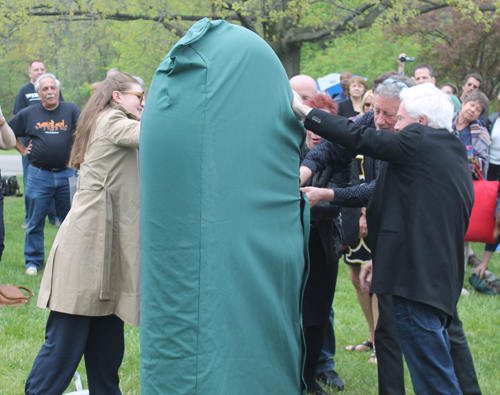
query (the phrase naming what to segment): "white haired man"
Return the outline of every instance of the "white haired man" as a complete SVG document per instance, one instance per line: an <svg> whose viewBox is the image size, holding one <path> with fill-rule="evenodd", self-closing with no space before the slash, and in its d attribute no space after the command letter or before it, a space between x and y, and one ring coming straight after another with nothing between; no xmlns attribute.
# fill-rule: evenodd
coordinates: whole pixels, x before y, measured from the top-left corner
<svg viewBox="0 0 500 395"><path fill-rule="evenodd" d="M74 103L59 102L59 82L54 75L46 73L38 78L34 86L41 100L39 104L28 106L7 122L17 137L26 137L30 138L31 152L29 156L28 181L28 189L26 193L26 197L28 212L28 226L26 232L24 252L26 263L26 274L35 275L44 266L44 229L45 217L49 211L51 203L55 198L57 215L62 222L65 218L70 207L68 178L75 174L75 169L68 169L67 165L73 142L73 134L81 111Z"/></svg>
<svg viewBox="0 0 500 395"><path fill-rule="evenodd" d="M41 75L46 74L46 69L44 63L39 60L34 60L30 63L29 70L29 75L30 81L19 90L17 95L13 113L15 115L20 111L26 107L40 103L40 98L34 87L34 84ZM25 137L19 141L16 147L22 155L23 177L23 183L25 195L27 191L28 171L29 161L27 157L29 153L26 149L29 144L29 138ZM49 222L54 225L60 226L60 222L56 215L55 204L53 201L49 215ZM25 200L25 220L21 227L26 230L28 224L28 209L26 199ZM64 101L62 93L60 92L59 100Z"/></svg>
<svg viewBox="0 0 500 395"><path fill-rule="evenodd" d="M453 107L446 95L430 84L422 84L416 87L402 90L395 133L385 130L375 130L354 124L341 118L303 105L296 94L292 107L299 118L306 118L305 127L318 135L369 156L389 162L381 170L367 210L367 222L373 236L372 242L373 274L362 271L362 282L371 286L371 293L389 295L393 298L396 328L416 393L449 394L462 392L455 374L450 352L446 328L456 313L456 305L461 292L464 275L463 256L463 241L473 203L473 190L465 146L450 132ZM312 205L321 200L333 201L333 190L312 190L304 188Z"/></svg>

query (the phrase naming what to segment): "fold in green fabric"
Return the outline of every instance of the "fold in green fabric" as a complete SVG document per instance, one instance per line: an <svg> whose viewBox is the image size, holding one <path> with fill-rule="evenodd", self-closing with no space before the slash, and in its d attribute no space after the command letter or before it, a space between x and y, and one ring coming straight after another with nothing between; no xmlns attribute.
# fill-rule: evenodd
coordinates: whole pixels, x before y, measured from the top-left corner
<svg viewBox="0 0 500 395"><path fill-rule="evenodd" d="M301 394L302 351L301 300L306 269L304 240L308 236L301 223L301 200L298 175L301 143L306 132L291 110L292 93L285 71L272 49L257 35L244 28L219 21L204 19L195 24L172 49L156 71L148 97L141 124L140 158L141 164L141 394L240 395Z"/></svg>

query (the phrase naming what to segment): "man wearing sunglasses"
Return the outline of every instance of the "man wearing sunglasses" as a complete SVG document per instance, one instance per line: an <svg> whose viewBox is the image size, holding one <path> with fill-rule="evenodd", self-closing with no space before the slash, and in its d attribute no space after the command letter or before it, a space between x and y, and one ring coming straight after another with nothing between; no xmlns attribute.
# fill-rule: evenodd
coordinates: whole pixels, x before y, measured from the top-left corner
<svg viewBox="0 0 500 395"><path fill-rule="evenodd" d="M81 111L74 103L60 102L59 97L59 82L53 74L44 74L37 79L34 86L41 100L38 104L32 105L22 110L8 122L17 137L27 137L29 141L28 150L29 154L28 181L28 188L25 196L28 209L28 225L26 232L24 252L26 263L26 275L36 275L42 269L44 262L44 232L45 218L49 211L52 200L55 199L58 218L63 222L70 208L69 185L68 179L75 174L75 168L69 169L67 165L73 143L73 134ZM23 145L20 150L25 150Z"/></svg>
<svg viewBox="0 0 500 395"><path fill-rule="evenodd" d="M480 89L482 81L482 76L476 73L471 73L466 76L463 81L461 94L459 97L460 102L463 103L468 95L473 92L477 91Z"/></svg>

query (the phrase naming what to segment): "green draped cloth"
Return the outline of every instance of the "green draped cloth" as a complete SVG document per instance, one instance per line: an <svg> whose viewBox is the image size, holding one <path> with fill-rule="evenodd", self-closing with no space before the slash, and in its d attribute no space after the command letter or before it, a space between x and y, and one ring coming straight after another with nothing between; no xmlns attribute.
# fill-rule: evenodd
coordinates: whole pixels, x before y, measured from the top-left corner
<svg viewBox="0 0 500 395"><path fill-rule="evenodd" d="M205 19L196 23L172 49L156 71L148 97L141 124L140 156L141 176L141 373L141 394L185 395L301 395L302 350L301 303L306 266L305 232L301 223L301 198L299 190L299 147L305 135L304 129L291 110L292 92L285 72L275 53L259 36L244 28L219 21Z"/></svg>

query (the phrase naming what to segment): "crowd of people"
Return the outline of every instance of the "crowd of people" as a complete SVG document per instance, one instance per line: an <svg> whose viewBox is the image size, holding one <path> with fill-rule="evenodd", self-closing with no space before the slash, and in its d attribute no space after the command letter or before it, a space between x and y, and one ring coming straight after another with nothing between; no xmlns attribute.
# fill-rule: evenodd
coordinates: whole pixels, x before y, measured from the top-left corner
<svg viewBox="0 0 500 395"><path fill-rule="evenodd" d="M481 394L471 355L456 307L461 293L466 262L473 263L482 277L498 244L486 244L482 261L463 242L473 202L472 179L499 180L500 171L500 134L499 111L488 117L489 100L481 90L482 77L474 72L464 77L461 91L451 82L436 88L433 68L427 63L416 65L413 78L404 74L404 64L398 56L399 71L387 71L375 79L371 90L365 79L345 71L341 76L342 93L332 97L318 90L315 79L302 74L289 79L295 95L292 108L307 130L301 153L300 182L302 192L307 195L311 208L309 248L310 270L303 297L303 324L306 347L303 377L309 394L328 395L322 384L342 391L346 386L335 370L335 339L333 302L340 260L343 255L358 300L367 323L368 339L344 347L349 352L370 351L368 363L378 364L379 394L404 394L404 355L416 394ZM0 111L0 149L15 148L22 154L26 209L24 254L27 274L33 276L45 267L44 238L45 218L61 226L48 257L38 299L38 306L50 308L45 340L26 382L26 394L57 394L65 390L84 355L90 389L98 393L120 394L118 372L124 353L123 323L139 326L139 176L138 153L141 115L145 104L144 80L112 68L104 81L92 85L93 94L83 111L63 99L56 76L46 72L44 63L35 59L29 66L30 82L19 90L13 117L7 123ZM4 247L3 202L0 198L0 259ZM78 175L78 185L73 198L69 180Z"/></svg>
<svg viewBox="0 0 500 395"><path fill-rule="evenodd" d="M404 75L404 63L398 59L399 70L384 73L375 79L371 90L358 78L347 72L341 74L342 92L333 98L339 105L337 112L315 104L322 95L311 77L303 75L293 77L289 82L296 93L294 109L298 117L305 120L307 154L303 156L300 172L302 191L307 194L313 213L317 205L329 204L340 209L358 207L353 219L346 210L341 213L342 250L333 260L323 259L323 266L316 270L312 263L319 247L310 238L311 271L338 268L338 260L343 253L361 307L367 321L369 339L344 348L349 351L372 351L368 362L378 364L379 394L404 394L403 353L409 368L415 392L419 394L481 394L472 358L456 307L458 297L467 291L462 288L465 267L464 262L477 266L477 274L482 276L497 245L487 245L481 262L467 246L464 255L463 242L473 201L472 179L498 180L498 172L493 162L496 136L492 132L498 119L498 112L487 118L489 100L480 90L482 77L475 73L465 76L460 93L452 82L436 88L433 68L425 62L416 66L413 78ZM342 391L344 384L335 371L325 374L321 359L311 355L317 362L315 378L304 376L313 394L327 394L319 382ZM354 173L351 186L327 185L328 180L315 184L315 180L328 170L331 183L336 181L335 173L349 165L353 158ZM323 351L333 362L335 348L329 345L334 339L334 314L323 314L322 322L326 327ZM331 281L318 299L333 298L335 282ZM423 321L432 315L436 319L433 337L428 337L431 330ZM325 227L325 222L312 216L311 229ZM306 321L308 305L318 306L306 292L304 303ZM356 224L354 241L350 238L354 222ZM308 340L308 325L304 321L306 344Z"/></svg>

